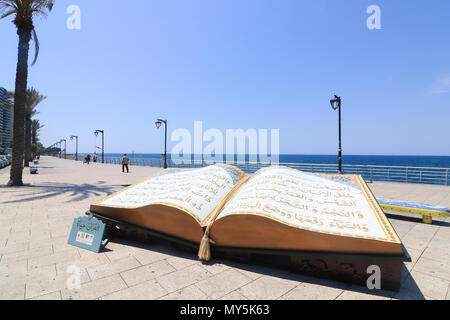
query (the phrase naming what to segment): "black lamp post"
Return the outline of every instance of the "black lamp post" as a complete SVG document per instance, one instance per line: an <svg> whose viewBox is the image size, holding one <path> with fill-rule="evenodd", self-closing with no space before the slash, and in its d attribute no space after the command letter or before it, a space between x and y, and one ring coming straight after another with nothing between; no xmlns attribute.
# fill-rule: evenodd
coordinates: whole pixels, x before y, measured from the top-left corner
<svg viewBox="0 0 450 320"><path fill-rule="evenodd" d="M64 140L65 145L64 152L64 159L67 159L66 146L67 148L67 141L64 139L63 138L60 142L61 144Z"/></svg>
<svg viewBox="0 0 450 320"><path fill-rule="evenodd" d="M339 149L338 153L339 161L339 174L343 174L342 165L342 154L341 135L341 97L339 97L335 95L333 99L330 100L331 105L334 110L337 110L338 108L339 116Z"/></svg>
<svg viewBox="0 0 450 320"><path fill-rule="evenodd" d="M76 161L78 161L78 136L71 136L70 140L71 139L72 141L75 137L76 141Z"/></svg>
<svg viewBox="0 0 450 320"><path fill-rule="evenodd" d="M165 143L164 160L164 169L167 169L168 165L167 167L167 120L158 119L155 123L156 127L159 129L164 122L165 128Z"/></svg>
<svg viewBox="0 0 450 320"><path fill-rule="evenodd" d="M100 132L102 135L102 163L104 163L104 130L97 130L94 132L97 137Z"/></svg>

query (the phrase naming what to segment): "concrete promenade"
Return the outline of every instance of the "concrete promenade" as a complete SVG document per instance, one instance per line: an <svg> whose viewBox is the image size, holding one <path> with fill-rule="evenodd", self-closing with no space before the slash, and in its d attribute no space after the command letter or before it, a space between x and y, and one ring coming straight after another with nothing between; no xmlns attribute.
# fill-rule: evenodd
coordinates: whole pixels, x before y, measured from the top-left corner
<svg viewBox="0 0 450 320"><path fill-rule="evenodd" d="M389 215L390 220L414 261L405 265L401 292L381 291L370 291L361 287L295 274L282 270L215 259L213 264L201 264L195 255L178 250L167 244L157 241L147 244L123 240L115 240L107 245L106 250L99 254L80 249L66 244L73 219L84 214L91 203L143 178L156 174L161 169L144 167L130 167L130 174L123 174L119 165L85 164L42 156L38 175L30 175L29 170L24 170L24 181L28 186L17 188L5 186L9 179L9 167L0 170L0 299L206 299L290 299L450 299L450 219L437 219L433 225L422 224L420 216L400 215ZM377 197L423 202L450 207L450 187L377 182L369 185ZM69 290L67 285L69 265L81 268L81 289Z"/></svg>

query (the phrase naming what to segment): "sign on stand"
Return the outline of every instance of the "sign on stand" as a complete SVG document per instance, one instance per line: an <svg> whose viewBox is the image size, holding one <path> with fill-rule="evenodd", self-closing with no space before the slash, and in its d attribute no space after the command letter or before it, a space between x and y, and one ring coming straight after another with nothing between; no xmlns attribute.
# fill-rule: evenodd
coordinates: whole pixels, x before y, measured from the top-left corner
<svg viewBox="0 0 450 320"><path fill-rule="evenodd" d="M68 243L69 244L88 250L99 253L102 248L108 243L108 239L103 240L104 233L105 229L105 224L101 221L91 215L77 218L74 221L69 238Z"/></svg>

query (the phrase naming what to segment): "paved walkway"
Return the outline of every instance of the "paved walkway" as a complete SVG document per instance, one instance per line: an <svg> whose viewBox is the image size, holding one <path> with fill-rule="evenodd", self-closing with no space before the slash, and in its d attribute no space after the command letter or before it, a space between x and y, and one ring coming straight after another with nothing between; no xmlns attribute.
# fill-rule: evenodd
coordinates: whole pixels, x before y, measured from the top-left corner
<svg viewBox="0 0 450 320"><path fill-rule="evenodd" d="M84 214L91 203L127 185L158 172L156 168L132 167L130 174L122 174L120 166L96 164L87 165L53 158L42 157L38 175L30 175L28 171L24 171L24 182L29 185L20 188L4 187L9 177L9 168L0 170L0 219L0 299L270 299L450 299L450 224L448 219L441 219L434 225L420 224L421 219L404 215L389 216L391 221L413 259L412 263L406 263L401 292L380 291L371 292L361 287L294 274L282 270L218 260L213 265L205 265L198 261L196 255L177 250L170 245L157 242L145 244L122 240L115 240L107 245L107 249L98 255L66 244L73 219ZM450 206L450 187L375 182L370 185L376 196L400 200L412 200ZM77 290L67 289L68 267L73 265L81 267L81 288Z"/></svg>

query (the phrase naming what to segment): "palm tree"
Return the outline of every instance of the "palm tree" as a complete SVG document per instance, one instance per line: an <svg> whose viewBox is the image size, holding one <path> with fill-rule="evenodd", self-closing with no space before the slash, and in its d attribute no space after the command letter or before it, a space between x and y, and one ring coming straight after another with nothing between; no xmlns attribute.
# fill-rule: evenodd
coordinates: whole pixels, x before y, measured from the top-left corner
<svg viewBox="0 0 450 320"><path fill-rule="evenodd" d="M34 144L38 144L39 140L39 130L46 126L40 124L40 121L37 119L33 120L32 119L31 128L31 143Z"/></svg>
<svg viewBox="0 0 450 320"><path fill-rule="evenodd" d="M27 97L25 107L25 145L24 166L29 168L29 161L32 161L31 156L32 122L32 117L38 113L36 109L37 105L38 105L48 97L41 95L36 89L32 88L27 90Z"/></svg>
<svg viewBox="0 0 450 320"><path fill-rule="evenodd" d="M22 178L24 150L24 120L28 74L29 43L31 39L34 38L35 48L35 56L32 65L36 62L39 50L39 44L33 22L33 18L37 16L41 16L45 17L49 11L53 8L54 0L0 0L0 19L5 18L10 16L14 16L14 23L17 29L17 33L19 38L18 51L18 59L16 71L16 75L14 107L13 150L13 157L12 161L9 185L14 186L23 186Z"/></svg>

